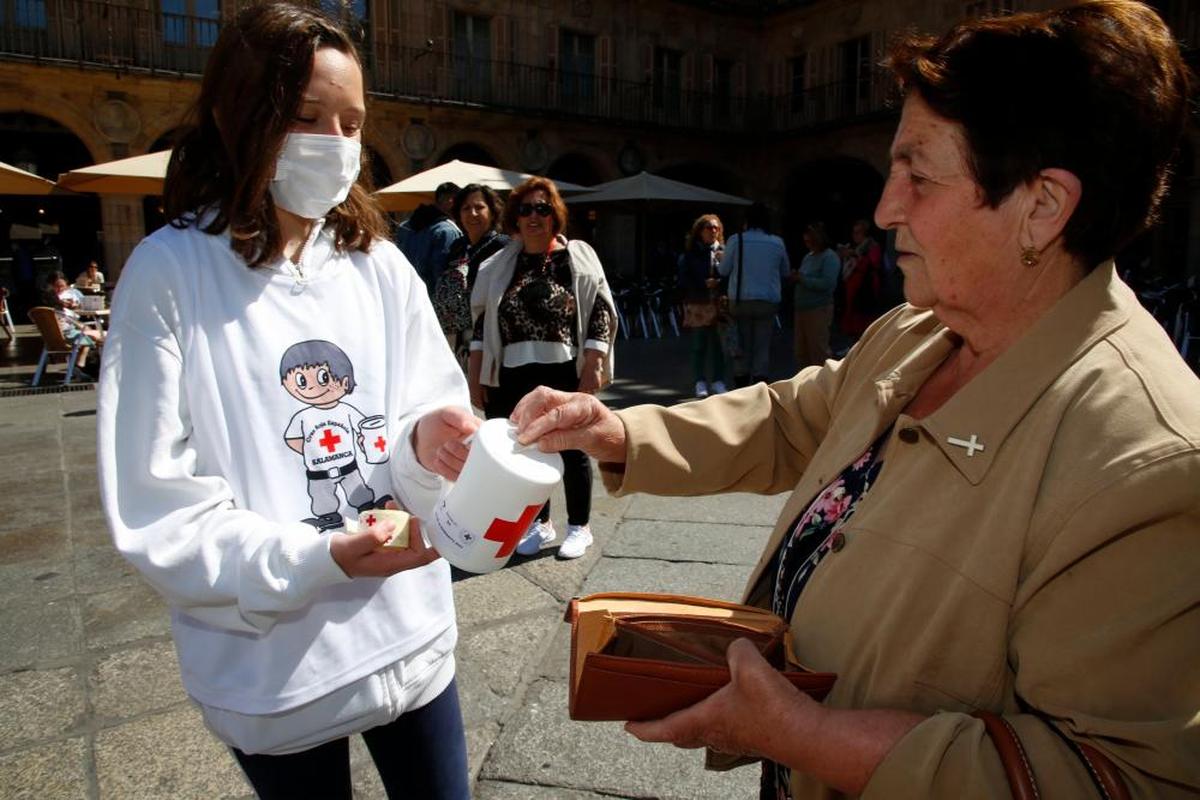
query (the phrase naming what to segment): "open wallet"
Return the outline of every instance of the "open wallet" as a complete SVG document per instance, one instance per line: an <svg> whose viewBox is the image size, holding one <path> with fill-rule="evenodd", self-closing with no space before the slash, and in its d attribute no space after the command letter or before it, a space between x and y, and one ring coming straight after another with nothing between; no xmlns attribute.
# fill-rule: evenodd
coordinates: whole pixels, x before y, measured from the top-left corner
<svg viewBox="0 0 1200 800"><path fill-rule="evenodd" d="M703 700L731 680L725 650L734 639L745 638L797 688L820 700L828 693L837 675L814 672L800 664L793 653L787 622L763 609L700 597L639 593L603 593L570 600L564 619L572 625L569 702L569 715L572 720L654 720Z"/></svg>

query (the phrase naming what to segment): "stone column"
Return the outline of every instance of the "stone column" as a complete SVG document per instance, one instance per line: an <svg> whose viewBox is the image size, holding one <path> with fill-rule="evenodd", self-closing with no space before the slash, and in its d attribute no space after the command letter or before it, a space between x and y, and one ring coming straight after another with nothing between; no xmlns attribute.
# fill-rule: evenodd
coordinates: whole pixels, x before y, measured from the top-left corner
<svg viewBox="0 0 1200 800"><path fill-rule="evenodd" d="M106 272L106 278L111 281L116 281L126 260L136 245L144 236L144 217L141 195L100 195Z"/></svg>

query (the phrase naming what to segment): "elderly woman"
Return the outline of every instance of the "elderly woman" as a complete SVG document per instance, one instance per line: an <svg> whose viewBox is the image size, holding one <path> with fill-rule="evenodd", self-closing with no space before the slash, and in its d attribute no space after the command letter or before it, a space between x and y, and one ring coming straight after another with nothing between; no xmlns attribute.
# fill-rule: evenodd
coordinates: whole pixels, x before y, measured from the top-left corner
<svg viewBox="0 0 1200 800"><path fill-rule="evenodd" d="M765 797L1005 798L1038 782L1050 797L1099 798L1093 777L1106 775L1136 797L1191 797L1200 787L1200 491L1200 385L1115 271L1111 256L1146 228L1161 198L1186 115L1187 72L1176 45L1156 13L1130 0L1101 0L1054 11L964 22L940 39L908 39L890 58L906 97L876 221L895 232L908 303L882 317L845 358L771 385L760 385L672 409L645 406L613 414L589 397L538 390L514 410L523 438L547 450L577 446L599 458L607 486L626 492L695 495L734 490L792 494L749 582L745 600L787 618L799 658L811 668L840 675L824 704L793 690L745 641L728 648L732 681L706 700L665 718L627 726L640 739L763 759Z"/></svg>
<svg viewBox="0 0 1200 800"><path fill-rule="evenodd" d="M470 297L480 265L509 242L509 237L499 233L498 229L503 203L493 189L480 184L470 184L457 191L452 206L452 216L464 233L451 245L445 268L438 279L434 293L433 302L438 319L447 340L459 361L465 366L473 327L470 305Z"/></svg>
<svg viewBox="0 0 1200 800"><path fill-rule="evenodd" d="M591 247L584 242L564 238L568 212L553 182L544 178L531 178L514 189L504 209L504 229L517 238L481 267L471 298L475 324L468 373L473 405L484 409L489 418L507 417L525 394L539 386L593 394L611 380L616 323L613 301L600 262ZM558 551L559 558L572 559L583 555L594 539L589 528L592 474L587 454L570 448L562 453L569 530ZM516 547L518 553L531 556L556 538L548 502Z"/></svg>

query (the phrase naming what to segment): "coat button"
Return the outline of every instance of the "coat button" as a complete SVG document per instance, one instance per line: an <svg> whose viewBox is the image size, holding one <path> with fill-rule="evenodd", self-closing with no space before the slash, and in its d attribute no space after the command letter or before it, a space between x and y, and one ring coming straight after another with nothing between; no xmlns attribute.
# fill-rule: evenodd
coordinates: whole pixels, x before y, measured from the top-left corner
<svg viewBox="0 0 1200 800"><path fill-rule="evenodd" d="M898 434L901 441L910 444L916 443L919 439L919 433L916 428L906 427L900 430Z"/></svg>
<svg viewBox="0 0 1200 800"><path fill-rule="evenodd" d="M839 531L834 534L831 541L831 548L832 552L840 552L844 547L846 543L845 537L843 533Z"/></svg>

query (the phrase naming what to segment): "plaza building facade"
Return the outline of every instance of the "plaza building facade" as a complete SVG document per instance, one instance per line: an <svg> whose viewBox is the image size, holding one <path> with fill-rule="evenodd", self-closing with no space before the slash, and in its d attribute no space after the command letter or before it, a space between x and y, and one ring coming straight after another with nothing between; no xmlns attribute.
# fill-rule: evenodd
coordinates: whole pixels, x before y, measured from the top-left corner
<svg viewBox="0 0 1200 800"><path fill-rule="evenodd" d="M767 202L797 256L804 222L824 219L837 240L845 240L853 219L870 216L887 171L887 151L898 115L890 83L878 66L891 36L910 29L939 33L961 18L1063 5L1052 0L426 0L325 0L320 4L357 33L367 72L369 115L364 141L378 186L457 157L590 185L643 170ZM70 169L168 148L183 115L197 94L200 74L221 26L242 4L222 0L0 0L0 159L51 178ZM55 264L72 274L96 257L112 279L138 239L163 222L157 197L0 198L0 283L17 284ZM1197 200L1195 147L1185 147L1163 228L1140 245L1140 252L1182 274L1200 265L1200 204ZM633 216L619 211L573 217L576 233L595 241L610 268L625 272ZM1184 0L1154 2L1185 43L1200 40L1200 10ZM654 234L678 244L688 220L705 209L684 207L669 211Z"/></svg>

